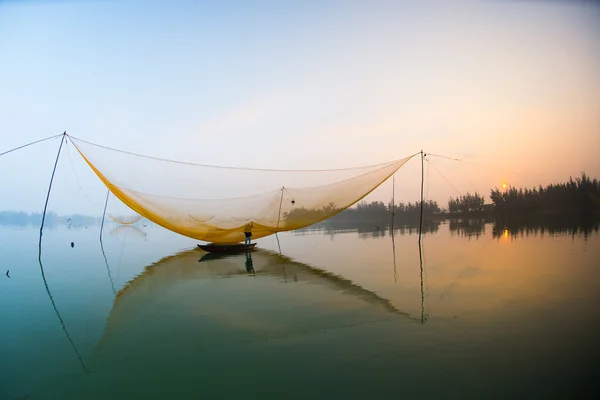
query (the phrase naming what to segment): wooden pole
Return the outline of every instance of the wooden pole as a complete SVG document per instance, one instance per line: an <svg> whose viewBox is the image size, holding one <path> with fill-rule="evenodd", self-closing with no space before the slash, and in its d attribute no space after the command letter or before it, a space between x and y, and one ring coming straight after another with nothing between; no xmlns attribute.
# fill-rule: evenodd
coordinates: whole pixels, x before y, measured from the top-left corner
<svg viewBox="0 0 600 400"><path fill-rule="evenodd" d="M61 141L56 158L51 176L51 178L43 211L42 219L40 229L40 235L39 242L40 254L41 252L41 247L43 230L47 208L48 203L52 185L57 165L63 144L65 140L66 134L66 130L63 134Z"/></svg>
<svg viewBox="0 0 600 400"><path fill-rule="evenodd" d="M111 190L107 189L107 194L105 202L104 208L101 225L100 230L100 241L102 244L102 238L103 228L107 206L108 201L110 193L110 191Z"/></svg>
<svg viewBox="0 0 600 400"><path fill-rule="evenodd" d="M421 203L420 214L419 235L419 246L421 243L422 231L423 217L423 213L424 201L423 197L424 179L424 168L423 153L422 149L420 153L421 155L422 176L421 183Z"/></svg>
<svg viewBox="0 0 600 400"><path fill-rule="evenodd" d="M281 189L281 196L280 201L278 214L278 218L277 222L276 231L278 231L280 220L281 210L283 197L284 191L285 188L283 186Z"/></svg>

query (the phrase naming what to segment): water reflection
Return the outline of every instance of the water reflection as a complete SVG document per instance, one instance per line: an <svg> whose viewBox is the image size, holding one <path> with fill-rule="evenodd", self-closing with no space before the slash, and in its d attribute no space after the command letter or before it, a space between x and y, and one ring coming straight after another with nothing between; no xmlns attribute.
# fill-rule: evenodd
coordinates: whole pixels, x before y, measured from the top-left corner
<svg viewBox="0 0 600 400"><path fill-rule="evenodd" d="M82 368L86 374L90 372L89 371L84 362L79 351L78 350L68 331L64 321L57 307L56 303L52 294L46 278L45 273L44 267L42 261L42 251L41 232L40 234L40 240L38 254L38 259L41 275L47 294L52 305L54 311L61 325L63 331L66 337L75 353Z"/></svg>
<svg viewBox="0 0 600 400"><path fill-rule="evenodd" d="M472 238L478 238L485 235L485 224L492 221L487 221L482 218L466 218L462 219L449 219L449 230L452 235L456 235L461 237Z"/></svg>
<svg viewBox="0 0 600 400"><path fill-rule="evenodd" d="M102 236L100 236L100 246L101 250L104 260L108 276L111 286L114 295L116 296L116 291L113 278L106 254L103 243Z"/></svg>
<svg viewBox="0 0 600 400"><path fill-rule="evenodd" d="M401 316L408 322L422 322L420 318L399 310L388 300L342 277L266 250L230 255L203 253L197 250L189 250L165 258L145 268L143 272L124 286L117 294L96 358L103 359L111 355L122 357L122 352L142 358L152 340L160 340L160 349L190 347L185 351L212 346L286 337L359 325ZM144 337L143 343L132 339Z"/></svg>
<svg viewBox="0 0 600 400"><path fill-rule="evenodd" d="M420 279L421 301L421 312L420 321L422 325L426 322L425 309L424 305L425 303L425 294L423 280L423 254L422 243L419 239L418 245L419 249L419 257L420 275Z"/></svg>
<svg viewBox="0 0 600 400"><path fill-rule="evenodd" d="M251 252L246 252L246 262L245 264L247 273L248 272L254 274L255 272L253 265L252 257Z"/></svg>
<svg viewBox="0 0 600 400"><path fill-rule="evenodd" d="M301 236L309 235L315 232L321 232L332 237L336 234L350 232L357 232L360 239L383 238L388 235L391 236L393 229L394 234L403 236L408 235L419 234L419 224L390 224L392 223L378 224L369 223L362 221L358 222L342 221L336 221L323 224L319 224L293 232L294 235ZM438 233L442 221L440 220L423 221L422 232L426 234Z"/></svg>
<svg viewBox="0 0 600 400"><path fill-rule="evenodd" d="M221 260L231 258L232 256L231 254L217 253L207 253L199 259L199 262L206 262L212 260ZM245 256L245 269L247 273L251 274L255 274L254 266L252 258L252 253L255 250L244 252Z"/></svg>
<svg viewBox="0 0 600 400"><path fill-rule="evenodd" d="M119 225L112 229L110 232L111 235L120 235L124 233L126 235L130 233L142 238L147 241L147 234L145 231L138 227L134 225Z"/></svg>
<svg viewBox="0 0 600 400"><path fill-rule="evenodd" d="M87 233L91 239L78 238L76 250L69 249L70 235L57 237L71 255L89 245L85 258L72 258L47 245L46 290L54 308L49 325L57 335L33 333L26 321L36 303L23 303L23 291L4 290L6 302L17 312L3 314L4 327L16 326L14 335L5 328L4 373L12 383L11 393L24 393L43 385L36 383L37 376L52 375L40 367L44 354L34 357L26 352L40 352L37 341L61 351L48 365L62 377L73 370L74 354L64 338L72 333L89 374L65 383L57 381L43 398L117 398L183 397L208 387L218 394L225 387L240 387L239 398L248 387L271 388L278 382L284 382L265 397L277 397L288 387L289 376L296 377L294 384L322 393L321 379L334 371L335 381L349 382L342 388L334 382L324 397L331 398L344 389L344 397L382 397L419 379L431 379L439 384L425 386L427 398L464 395L464 388L449 389L475 369L485 378L469 381L470 397L481 398L493 392L505 398L529 392L566 395L557 382L574 381L590 372L598 325L597 301L600 284L597 272L598 234L584 241L581 227L579 239L529 237L514 241L497 238L512 238L511 224L485 225L482 236L477 237L478 223L470 221L467 226L444 224L437 234L425 236L423 247L418 249L416 236L399 236L400 229L384 229L384 238L360 239L356 232L337 235L334 244L315 232L302 237L280 235L288 257L280 256L275 238L270 242L273 252L261 250L235 255L211 255L198 250L183 251L145 267L150 261L185 245L164 246L162 231L150 231L148 243L130 235L123 264L128 282L112 299L108 281L117 274L125 241L105 234L104 243L108 256L104 261L97 250L97 233ZM11 281L4 279L8 290L25 281L15 275ZM231 385L232 366L246 372ZM43 310L48 315L46 294L40 285ZM32 373L19 368L29 357ZM64 359L69 369L57 366ZM83 261L90 268L78 268Z"/></svg>
<svg viewBox="0 0 600 400"><path fill-rule="evenodd" d="M250 252L235 254L203 253L195 249L181 252L163 259L145 268L144 272L125 285L117 294L117 301L125 294L134 292L138 286L152 284L155 288L159 285L165 289L177 281L188 279L215 279L247 275L248 271L259 277L272 278L288 283L287 274L292 277L293 282L316 284L347 295L351 295L366 302L380 307L391 313L410 316L398 310L387 300L343 277L303 263L295 261L290 258L268 250L256 249ZM205 268L197 268L196 262L204 263Z"/></svg>
<svg viewBox="0 0 600 400"><path fill-rule="evenodd" d="M568 214L557 215L555 214L524 214L520 215L509 215L497 217L494 223L492 232L493 238L503 238L523 236L528 236L564 234L568 234L573 236L580 235L587 239L590 234L599 230L600 226L600 217L590 215Z"/></svg>
<svg viewBox="0 0 600 400"><path fill-rule="evenodd" d="M496 238L511 236L559 234L582 235L586 237L591 233L600 231L600 216L596 215L564 214L543 214L537 213L525 214L499 215L494 217L478 218L447 218L450 235L478 239L486 235L486 224L493 224L492 236ZM394 234L402 236L418 234L420 226L413 224L396 225L386 224L372 224L363 222L336 221L317 225L296 231L292 234L299 236L311 235L317 232L327 235L333 240L335 235L341 233L354 232L358 233L359 238L363 239L391 237L393 228ZM423 222L423 234L433 234L438 232L441 224L446 220L432 220Z"/></svg>

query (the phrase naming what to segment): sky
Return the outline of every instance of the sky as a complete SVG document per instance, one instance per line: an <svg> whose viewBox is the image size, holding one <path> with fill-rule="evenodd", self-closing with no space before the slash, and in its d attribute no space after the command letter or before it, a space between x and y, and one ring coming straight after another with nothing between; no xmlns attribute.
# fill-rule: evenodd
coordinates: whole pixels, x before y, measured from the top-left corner
<svg viewBox="0 0 600 400"><path fill-rule="evenodd" d="M458 161L428 155L424 166L426 197L446 206L449 197L476 191L487 197L492 187L537 185L563 181L584 171L600 179L600 7L597 2L575 1L322 1L285 2L277 1L156 1L0 0L0 152L65 131L76 137L107 146L153 156L205 164L284 169L320 169L370 165L405 157L420 151L462 160ZM41 211L60 139L55 139L0 157L0 209ZM49 208L63 214L101 214L106 189L69 145L59 160ZM422 166L416 157L394 175L396 201L418 201ZM385 183L366 199L387 201L392 195L391 181Z"/></svg>

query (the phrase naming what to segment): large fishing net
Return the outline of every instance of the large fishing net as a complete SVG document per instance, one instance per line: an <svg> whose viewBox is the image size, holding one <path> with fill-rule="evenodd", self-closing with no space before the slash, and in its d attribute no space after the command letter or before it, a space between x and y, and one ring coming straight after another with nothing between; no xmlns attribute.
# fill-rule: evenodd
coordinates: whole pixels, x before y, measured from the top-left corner
<svg viewBox="0 0 600 400"><path fill-rule="evenodd" d="M244 229L251 225L252 238L259 238L279 232L303 228L328 218L344 210L367 195L404 165L412 156L381 164L363 167L329 170L280 170L222 167L166 160L113 149L70 137L71 141L92 169L115 196L140 215L174 232L203 241L218 243L230 243L244 241Z"/></svg>

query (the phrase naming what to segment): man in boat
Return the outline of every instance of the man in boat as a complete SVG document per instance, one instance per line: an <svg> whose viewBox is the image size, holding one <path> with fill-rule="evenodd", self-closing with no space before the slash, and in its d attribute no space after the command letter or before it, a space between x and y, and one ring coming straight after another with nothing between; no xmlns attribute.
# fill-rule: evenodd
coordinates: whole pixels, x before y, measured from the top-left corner
<svg viewBox="0 0 600 400"><path fill-rule="evenodd" d="M245 241L244 244L251 244L251 240L253 223L251 220L249 223L244 226Z"/></svg>

